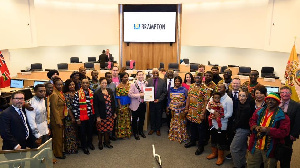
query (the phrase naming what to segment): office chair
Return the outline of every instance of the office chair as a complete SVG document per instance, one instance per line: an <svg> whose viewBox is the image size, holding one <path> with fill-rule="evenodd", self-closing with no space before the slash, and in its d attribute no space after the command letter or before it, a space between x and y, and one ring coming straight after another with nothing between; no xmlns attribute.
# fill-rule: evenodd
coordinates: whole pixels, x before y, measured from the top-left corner
<svg viewBox="0 0 300 168"><path fill-rule="evenodd" d="M68 64L66 63L61 63L57 64L58 71L59 70L68 70Z"/></svg>
<svg viewBox="0 0 300 168"><path fill-rule="evenodd" d="M220 73L223 74L224 72L228 67L226 66L222 66L221 69Z"/></svg>
<svg viewBox="0 0 300 168"><path fill-rule="evenodd" d="M94 69L94 63L92 62L86 62L85 64L84 62L84 67L87 69Z"/></svg>
<svg viewBox="0 0 300 168"><path fill-rule="evenodd" d="M183 61L185 64L189 64L189 59L183 59Z"/></svg>
<svg viewBox="0 0 300 168"><path fill-rule="evenodd" d="M177 63L169 63L168 67L168 71L169 70L179 71L179 64Z"/></svg>
<svg viewBox="0 0 300 168"><path fill-rule="evenodd" d="M42 64L40 63L33 63L35 64L31 64L31 71L43 71L42 66Z"/></svg>
<svg viewBox="0 0 300 168"><path fill-rule="evenodd" d="M159 71L160 70L164 68L164 63L160 63Z"/></svg>
<svg viewBox="0 0 300 168"><path fill-rule="evenodd" d="M88 62L96 62L96 57L88 57Z"/></svg>
<svg viewBox="0 0 300 168"><path fill-rule="evenodd" d="M238 75L249 76L249 75L251 71L251 67L239 67L239 70Z"/></svg>
<svg viewBox="0 0 300 168"><path fill-rule="evenodd" d="M70 63L81 63L79 61L79 57L71 57L70 59Z"/></svg>
<svg viewBox="0 0 300 168"><path fill-rule="evenodd" d="M190 63L190 72L196 72L198 69L199 64L197 63Z"/></svg>
<svg viewBox="0 0 300 168"><path fill-rule="evenodd" d="M135 61L133 60L128 60L130 61L126 61L126 69L129 70L135 69ZM131 68L131 64L132 62L132 66Z"/></svg>
<svg viewBox="0 0 300 168"><path fill-rule="evenodd" d="M261 77L268 78L276 78L274 72L274 67L262 67L261 72Z"/></svg>

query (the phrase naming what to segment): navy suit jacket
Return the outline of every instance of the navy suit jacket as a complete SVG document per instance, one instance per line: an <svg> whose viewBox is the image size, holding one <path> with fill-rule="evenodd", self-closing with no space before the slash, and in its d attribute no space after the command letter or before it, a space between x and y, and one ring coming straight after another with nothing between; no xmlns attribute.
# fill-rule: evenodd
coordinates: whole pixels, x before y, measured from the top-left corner
<svg viewBox="0 0 300 168"><path fill-rule="evenodd" d="M300 129L300 104L292 100L291 99L288 105L287 114L289 116L290 120L290 135L292 135L292 136L297 138L299 137Z"/></svg>
<svg viewBox="0 0 300 168"><path fill-rule="evenodd" d="M24 149L26 148L26 128L21 118L18 113L14 108L14 107L11 106L5 110L0 116L0 133L3 140L3 143L2 150L14 150L14 147L20 144L21 148Z"/></svg>

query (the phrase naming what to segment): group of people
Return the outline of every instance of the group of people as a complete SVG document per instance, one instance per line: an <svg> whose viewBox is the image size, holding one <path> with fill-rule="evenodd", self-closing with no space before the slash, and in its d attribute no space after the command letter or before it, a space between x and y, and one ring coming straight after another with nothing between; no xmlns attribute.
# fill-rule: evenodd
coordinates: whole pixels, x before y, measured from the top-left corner
<svg viewBox="0 0 300 168"><path fill-rule="evenodd" d="M155 68L152 71L152 76L146 80L143 71L137 71L135 81L129 83L129 75L126 71L120 72L118 67L114 66L111 72L106 72L104 77L98 78L99 73L96 69L91 72L91 80L87 77L85 68L81 67L78 72L73 72L70 77L64 83L59 77L59 72L55 70L49 71L48 76L50 81L44 84L39 84L34 87L35 96L29 100L25 102L23 92L13 92L11 99L12 105L1 114L0 121L0 130L3 141L3 150L11 150L24 149L28 146L36 147L48 140L51 135L53 139L53 153L56 158L65 159L65 154L77 153L79 146L85 154L89 154L89 150L95 150L92 140L94 132L98 134L98 148L102 151L104 147L113 148L111 141L118 139L129 138L132 134L135 139L146 138L143 130L146 108L144 97L145 87L154 87L154 101L149 101L150 121L150 130L147 134L161 136L162 117L165 112L168 128L168 137L171 141L186 142L185 148L196 146L195 156L202 154L210 139L211 147L211 154L205 157L209 160L217 158L216 165L222 165L225 159L224 152L230 150L226 158L232 158L235 167L260 167L263 163L264 167L275 167L278 159L282 167L289 167L291 159L293 142L299 137L300 122L296 122L300 116L300 105L291 99L291 89L286 86L280 87L280 93L271 93L267 95L266 87L257 82L259 74L255 69L251 71L249 81L242 84L239 78L232 78L232 73L230 69L225 69L223 78L219 76L219 67L212 67L211 71L205 71L205 65L200 65L196 74L186 73L184 79L176 75L172 70L164 71L164 78L159 78L159 70Z"/></svg>

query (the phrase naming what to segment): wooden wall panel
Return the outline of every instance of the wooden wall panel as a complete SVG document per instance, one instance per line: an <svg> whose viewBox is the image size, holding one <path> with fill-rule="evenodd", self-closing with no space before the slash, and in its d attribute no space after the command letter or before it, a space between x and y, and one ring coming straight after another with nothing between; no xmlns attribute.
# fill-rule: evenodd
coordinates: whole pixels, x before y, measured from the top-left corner
<svg viewBox="0 0 300 168"><path fill-rule="evenodd" d="M170 47L170 43L129 43L129 46L127 46L127 42L123 44L123 53L122 66L126 66L126 60L135 60L136 62L136 69L151 69L157 67L158 69L161 62L165 64L165 68L167 68L168 64L177 62L177 43L178 42L174 43Z"/></svg>

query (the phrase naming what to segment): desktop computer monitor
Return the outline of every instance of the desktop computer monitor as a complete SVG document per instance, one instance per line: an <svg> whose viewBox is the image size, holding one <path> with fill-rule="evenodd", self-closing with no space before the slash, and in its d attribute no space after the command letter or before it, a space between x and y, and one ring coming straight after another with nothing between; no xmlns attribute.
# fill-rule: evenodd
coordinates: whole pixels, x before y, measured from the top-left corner
<svg viewBox="0 0 300 168"><path fill-rule="evenodd" d="M266 86L267 91L267 95L272 92L277 93L279 93L279 87Z"/></svg>
<svg viewBox="0 0 300 168"><path fill-rule="evenodd" d="M24 86L24 80L15 79L11 79L10 87L13 88L23 88Z"/></svg>
<svg viewBox="0 0 300 168"><path fill-rule="evenodd" d="M46 81L41 81L35 80L34 83L34 87L39 84L45 84Z"/></svg>

